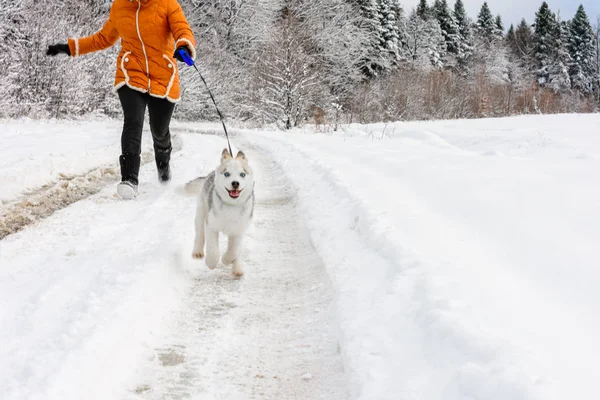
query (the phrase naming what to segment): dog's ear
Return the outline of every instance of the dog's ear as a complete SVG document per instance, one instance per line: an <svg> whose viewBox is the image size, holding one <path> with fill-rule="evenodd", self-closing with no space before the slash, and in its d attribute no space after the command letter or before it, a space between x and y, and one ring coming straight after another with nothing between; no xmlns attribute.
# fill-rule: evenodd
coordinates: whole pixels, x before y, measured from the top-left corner
<svg viewBox="0 0 600 400"><path fill-rule="evenodd" d="M222 153L221 162L223 162L231 158L232 156L227 148L225 148Z"/></svg>
<svg viewBox="0 0 600 400"><path fill-rule="evenodd" d="M242 151L238 151L237 156L236 154L236 159L239 159L246 160L246 156L245 155Z"/></svg>

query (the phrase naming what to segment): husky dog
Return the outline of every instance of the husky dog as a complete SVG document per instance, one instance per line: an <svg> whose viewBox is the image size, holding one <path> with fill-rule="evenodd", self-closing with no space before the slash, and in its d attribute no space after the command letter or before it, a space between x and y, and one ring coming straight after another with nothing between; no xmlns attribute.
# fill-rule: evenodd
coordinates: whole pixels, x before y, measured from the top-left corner
<svg viewBox="0 0 600 400"><path fill-rule="evenodd" d="M206 177L201 177L185 184L185 192L197 194L198 198L195 222L196 233L192 257L197 258L205 257L204 248L206 240L206 265L213 270L218 264L220 256L219 243L219 232L228 236L228 248L222 258L223 265L233 264L232 273L236 276L242 276L244 272L240 253L243 236L250 225L253 217L254 207L254 176L244 152L239 151L234 159L227 149L222 151L221 164Z"/></svg>

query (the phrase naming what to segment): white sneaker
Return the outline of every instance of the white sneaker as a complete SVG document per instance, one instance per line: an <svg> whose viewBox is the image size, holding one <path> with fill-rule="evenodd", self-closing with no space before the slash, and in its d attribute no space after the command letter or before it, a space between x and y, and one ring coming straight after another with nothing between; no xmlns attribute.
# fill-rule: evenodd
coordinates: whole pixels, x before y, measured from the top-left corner
<svg viewBox="0 0 600 400"><path fill-rule="evenodd" d="M126 200L130 200L135 198L137 194L138 188L138 186L128 181L121 181L117 186L117 193L122 199Z"/></svg>

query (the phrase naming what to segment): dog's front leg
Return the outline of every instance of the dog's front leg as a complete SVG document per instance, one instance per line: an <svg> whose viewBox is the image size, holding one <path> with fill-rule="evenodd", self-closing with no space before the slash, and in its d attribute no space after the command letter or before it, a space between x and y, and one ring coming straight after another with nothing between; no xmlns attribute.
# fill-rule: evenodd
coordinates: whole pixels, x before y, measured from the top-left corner
<svg viewBox="0 0 600 400"><path fill-rule="evenodd" d="M219 232L208 228L206 234L206 265L211 269L216 268L218 264L220 256L219 243Z"/></svg>
<svg viewBox="0 0 600 400"><path fill-rule="evenodd" d="M203 207L198 207L196 214L195 223L195 228L196 232L195 236L194 247L192 255L195 258L203 258L204 256L205 234L206 214Z"/></svg>
<svg viewBox="0 0 600 400"><path fill-rule="evenodd" d="M225 265L233 264L232 274L236 276L242 276L244 273L243 268L243 264L240 257L242 240L242 235L228 236L228 249L224 255L222 260Z"/></svg>

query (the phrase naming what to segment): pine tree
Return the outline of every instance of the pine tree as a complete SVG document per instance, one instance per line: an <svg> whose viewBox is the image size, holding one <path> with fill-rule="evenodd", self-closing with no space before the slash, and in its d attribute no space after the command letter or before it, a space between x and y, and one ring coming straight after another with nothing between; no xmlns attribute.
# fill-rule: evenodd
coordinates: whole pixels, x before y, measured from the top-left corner
<svg viewBox="0 0 600 400"><path fill-rule="evenodd" d="M399 59L399 36L396 11L391 4L397 1L395 0L378 0L378 13L380 17L380 43L382 50L388 53L392 61L395 62Z"/></svg>
<svg viewBox="0 0 600 400"><path fill-rule="evenodd" d="M492 14L492 13L486 1L482 6L477 19L473 58L474 62L472 70L476 74L480 76L484 76L488 82L492 82L498 84L505 84L510 81L508 52L503 40L499 37L496 18Z"/></svg>
<svg viewBox="0 0 600 400"><path fill-rule="evenodd" d="M404 12L399 0L392 0L391 9L395 16L396 28L398 39L398 52L397 61L407 61L406 45L408 40L407 35L407 23Z"/></svg>
<svg viewBox="0 0 600 400"><path fill-rule="evenodd" d="M579 90L584 93L591 93L594 87L595 82L598 78L595 75L595 65L596 49L594 37L594 33L586 13L582 5L580 5L573 19L569 25L569 36L568 49L571 60L569 67L569 73L574 88Z"/></svg>
<svg viewBox="0 0 600 400"><path fill-rule="evenodd" d="M533 38L531 30L526 21L523 19L516 29L511 25L506 37L506 43L510 51L511 60L524 70L532 70L532 58L531 60L533 45Z"/></svg>
<svg viewBox="0 0 600 400"><path fill-rule="evenodd" d="M571 79L569 73L569 66L571 63L571 58L568 49L568 44L570 35L568 22L564 21L557 21L554 38L554 57L548 71L549 71L549 87L556 92L565 92L570 90L572 85Z"/></svg>
<svg viewBox="0 0 600 400"><path fill-rule="evenodd" d="M512 48L517 46L515 46L516 42L516 38L515 29L513 24L511 24L508 31L506 36L506 40L509 45Z"/></svg>
<svg viewBox="0 0 600 400"><path fill-rule="evenodd" d="M498 39L500 39L504 37L504 30L505 32L504 25L502 19L500 15L499 14L496 18L495 22L496 30L496 35Z"/></svg>
<svg viewBox="0 0 600 400"><path fill-rule="evenodd" d="M457 56L460 63L464 68L468 58L473 54L474 45L471 28L471 23L468 17L462 0L457 0L455 3L453 15L458 27L459 39L459 52Z"/></svg>
<svg viewBox="0 0 600 400"><path fill-rule="evenodd" d="M379 0L359 0L357 3L362 13L364 24L368 32L369 38L368 48L366 52L366 57L362 62L363 66L363 73L368 77L372 77L376 76L385 70L389 68L389 59L385 44L386 40L384 36L384 29L382 25L383 17L381 14L381 6Z"/></svg>
<svg viewBox="0 0 600 400"><path fill-rule="evenodd" d="M531 57L533 51L534 43L534 39L532 30L528 24L525 19L522 19L515 32L515 50L521 58L527 57Z"/></svg>
<svg viewBox="0 0 600 400"><path fill-rule="evenodd" d="M454 8L454 12L453 14L457 24L459 28L459 33L465 38L470 36L470 23L462 0L456 0Z"/></svg>
<svg viewBox="0 0 600 400"><path fill-rule="evenodd" d="M509 61L509 66L508 70L509 80L511 87L517 86L524 81L524 77L527 73L527 69L528 63L521 55L518 49L516 31L513 24L511 24L507 33L505 40L507 52L508 52L507 57Z"/></svg>
<svg viewBox="0 0 600 400"><path fill-rule="evenodd" d="M447 52L457 56L460 51L460 44L459 27L454 17L450 11L446 0L436 0L432 11L440 26L446 45Z"/></svg>
<svg viewBox="0 0 600 400"><path fill-rule="evenodd" d="M427 3L427 0L420 0L419 4L417 7L416 12L417 16L424 20L428 20L430 17L431 11Z"/></svg>
<svg viewBox="0 0 600 400"><path fill-rule="evenodd" d="M559 31L555 15L550 9L545 0L536 14L535 26L535 36L534 55L537 65L537 75L538 81L542 86L550 82L550 75L549 71L554 61L555 57L556 47L555 49L557 31Z"/></svg>
<svg viewBox="0 0 600 400"><path fill-rule="evenodd" d="M497 26L487 2L484 2L482 6L481 10L478 16L477 27L478 35L489 43L493 42L497 37Z"/></svg>

